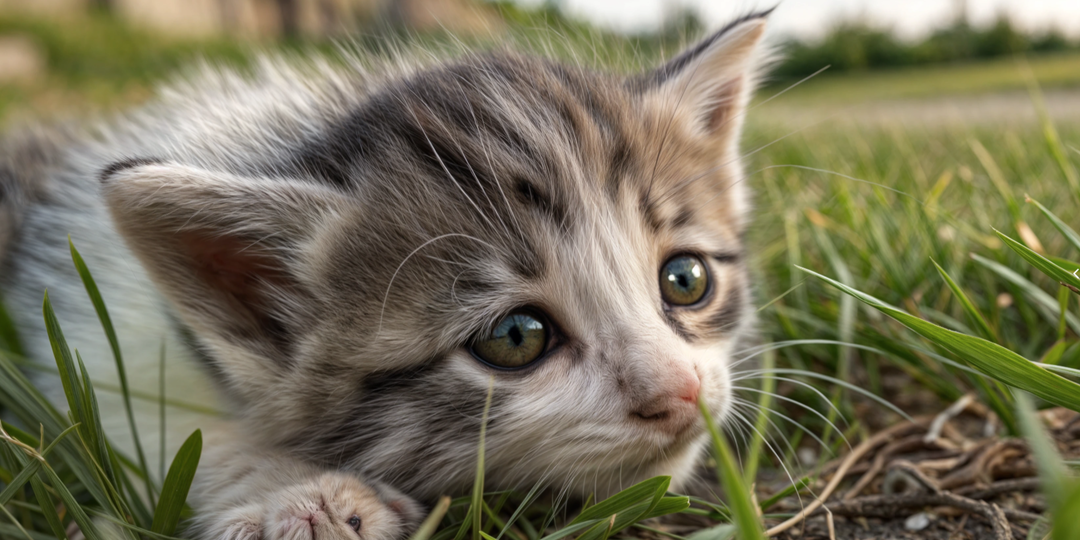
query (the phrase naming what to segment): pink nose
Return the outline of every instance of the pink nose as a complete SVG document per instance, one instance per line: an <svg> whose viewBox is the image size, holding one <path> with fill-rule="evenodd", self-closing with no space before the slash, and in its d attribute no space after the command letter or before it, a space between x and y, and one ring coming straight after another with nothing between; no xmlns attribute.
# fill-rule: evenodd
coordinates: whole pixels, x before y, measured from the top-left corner
<svg viewBox="0 0 1080 540"><path fill-rule="evenodd" d="M700 393L700 379L694 375L690 375L683 382L681 391L676 394L680 400L696 404Z"/></svg>
<svg viewBox="0 0 1080 540"><path fill-rule="evenodd" d="M697 402L701 387L700 379L693 372L681 372L667 381L653 396L640 402L632 411L632 416L650 423L662 430L674 434L678 434L693 424L698 414Z"/></svg>

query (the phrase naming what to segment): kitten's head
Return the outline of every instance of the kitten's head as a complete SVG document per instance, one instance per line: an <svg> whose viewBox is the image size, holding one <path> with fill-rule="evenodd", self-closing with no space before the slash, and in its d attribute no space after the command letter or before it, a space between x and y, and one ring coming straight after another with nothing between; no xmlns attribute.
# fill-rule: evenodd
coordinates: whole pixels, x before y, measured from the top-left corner
<svg viewBox="0 0 1080 540"><path fill-rule="evenodd" d="M705 441L698 394L719 418L731 409L731 351L748 326L749 280L743 236L748 205L737 141L759 58L764 15L743 18L652 72L626 78L530 57L503 54L470 56L392 81L311 133L296 133L295 152L268 157L244 170L207 167L213 156L120 164L104 174L104 191L117 226L188 326L252 421L274 440L313 460L364 471L416 495L429 496L471 485L484 400L493 384L486 450L489 486L516 487L541 481L580 493L606 493L659 473L686 479Z"/></svg>

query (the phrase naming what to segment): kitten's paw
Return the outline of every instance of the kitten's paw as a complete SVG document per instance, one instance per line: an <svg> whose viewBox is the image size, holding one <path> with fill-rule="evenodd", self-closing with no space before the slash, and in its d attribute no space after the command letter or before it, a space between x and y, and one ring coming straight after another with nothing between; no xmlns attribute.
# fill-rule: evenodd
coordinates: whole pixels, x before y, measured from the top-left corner
<svg viewBox="0 0 1080 540"><path fill-rule="evenodd" d="M229 511L213 520L216 524L205 523L206 533L198 537L200 538L219 540L263 540L261 521L263 510L262 505L252 504Z"/></svg>
<svg viewBox="0 0 1080 540"><path fill-rule="evenodd" d="M305 483L284 488L267 496L263 518L261 540L393 540L403 537L413 519L415 504L399 495L388 497L350 475L338 473L327 473Z"/></svg>

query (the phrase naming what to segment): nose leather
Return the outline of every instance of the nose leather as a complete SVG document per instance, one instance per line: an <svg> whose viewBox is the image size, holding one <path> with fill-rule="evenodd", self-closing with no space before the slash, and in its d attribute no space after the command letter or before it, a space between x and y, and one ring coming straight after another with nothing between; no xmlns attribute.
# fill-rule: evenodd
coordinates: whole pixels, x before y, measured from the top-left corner
<svg viewBox="0 0 1080 540"><path fill-rule="evenodd" d="M694 423L698 412L696 404L701 387L700 379L694 372L684 369L675 369L663 376L654 387L652 393L632 410L632 415L651 424L666 432L677 434Z"/></svg>

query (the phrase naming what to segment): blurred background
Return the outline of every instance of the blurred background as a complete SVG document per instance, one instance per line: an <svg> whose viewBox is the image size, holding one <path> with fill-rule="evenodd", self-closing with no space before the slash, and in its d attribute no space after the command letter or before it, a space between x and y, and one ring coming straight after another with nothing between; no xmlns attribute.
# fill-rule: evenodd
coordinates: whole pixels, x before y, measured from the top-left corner
<svg viewBox="0 0 1080 540"><path fill-rule="evenodd" d="M599 64L648 64L738 15L773 5L747 1L679 0L119 0L0 0L0 114L6 120L130 104L148 96L147 86L198 56L242 66L258 48L330 48L331 41L344 38L375 48L388 37L436 41L461 40L474 45L521 40L580 59L583 51ZM829 66L825 73L796 93L792 107L771 108L774 116L812 120L833 115L833 105L842 104L861 117L897 116L938 121L956 114L968 121L1029 114L1031 108L1013 107L999 95L1027 87L1015 59L1021 55L1037 81L1048 91L1048 106L1054 115L1080 116L1080 66L1080 4L1072 0L787 0L777 5L769 30L784 56L773 72L769 85L780 88ZM887 100L959 96L964 99L934 99L902 112L878 105Z"/></svg>

